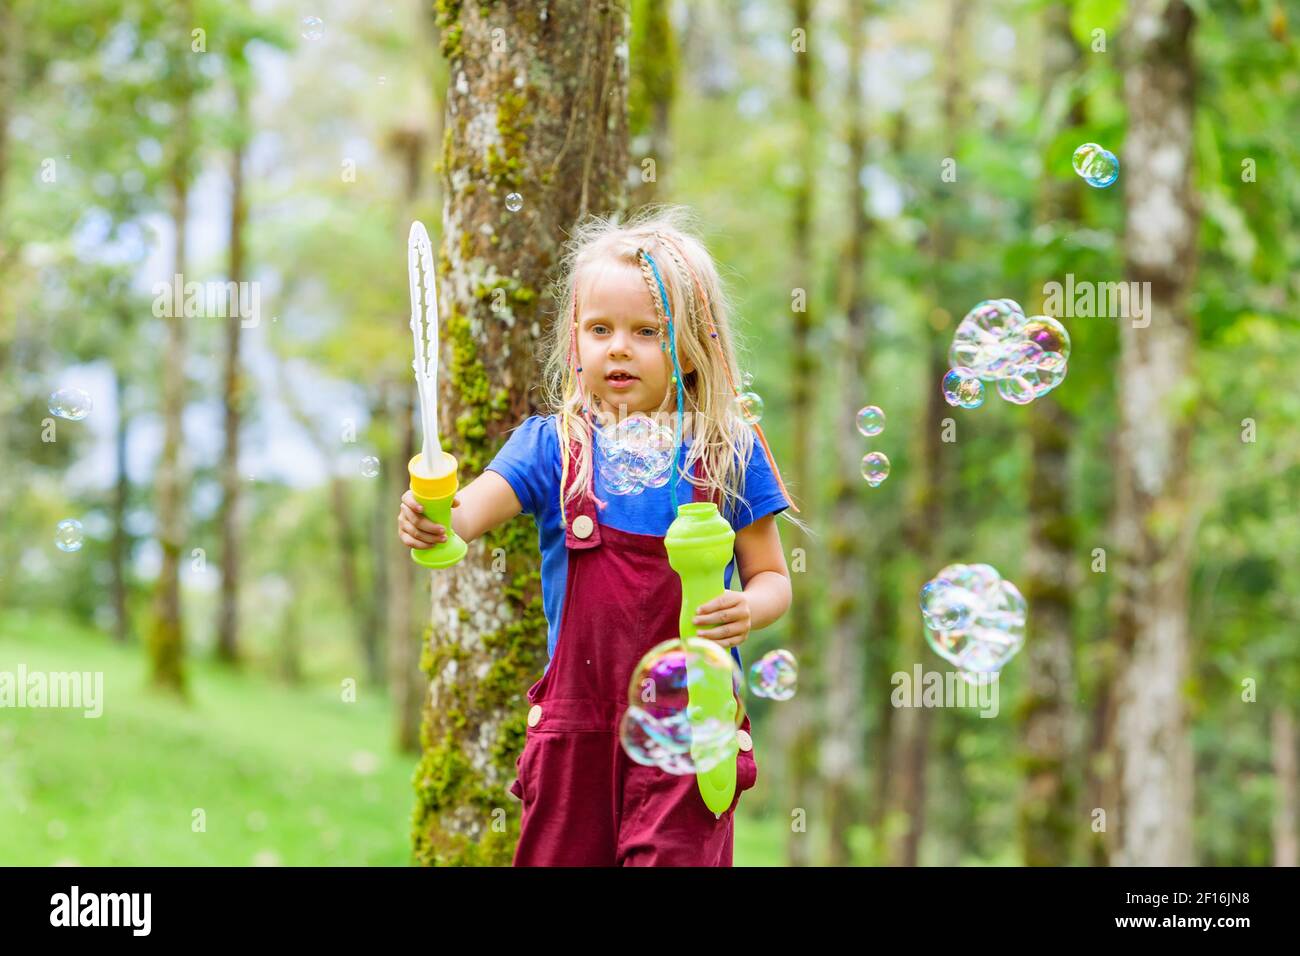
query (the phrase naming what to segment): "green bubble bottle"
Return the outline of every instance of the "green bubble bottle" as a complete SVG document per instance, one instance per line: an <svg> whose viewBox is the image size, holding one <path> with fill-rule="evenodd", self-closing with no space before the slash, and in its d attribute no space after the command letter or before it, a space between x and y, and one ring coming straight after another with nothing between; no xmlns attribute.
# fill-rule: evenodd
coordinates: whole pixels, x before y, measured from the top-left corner
<svg viewBox="0 0 1300 956"><path fill-rule="evenodd" d="M735 533L714 502L693 502L680 505L675 519L668 529L665 540L669 564L681 579L682 601L679 625L681 639L695 637L699 631L693 621L696 608L719 596L725 588L725 568L733 556ZM689 707L693 720L736 721L737 706L731 672L706 669L702 680L689 684ZM719 817L731 804L736 788L736 758L739 748L736 743L728 757L711 770L695 775L705 804Z"/></svg>

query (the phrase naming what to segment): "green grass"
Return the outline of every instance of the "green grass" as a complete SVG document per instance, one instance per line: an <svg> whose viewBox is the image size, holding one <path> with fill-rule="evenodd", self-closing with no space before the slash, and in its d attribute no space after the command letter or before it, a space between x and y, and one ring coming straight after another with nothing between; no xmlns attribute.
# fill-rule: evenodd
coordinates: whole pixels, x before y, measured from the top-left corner
<svg viewBox="0 0 1300 956"><path fill-rule="evenodd" d="M103 672L102 716L88 719L80 709L0 708L0 865L342 865L409 865L412 756L396 754L392 746L392 719L387 699L360 686L355 703L344 703L339 685L288 686L255 673L233 673L207 660L189 660L190 703L148 689L144 648L118 646L105 635L53 616L12 613L0 615L0 670ZM743 803L736 823L735 865L782 865L784 821L747 816ZM194 831L195 810L202 809L206 830Z"/></svg>
<svg viewBox="0 0 1300 956"><path fill-rule="evenodd" d="M84 865L407 865L413 757L394 753L391 717L386 699L360 686L355 704L343 702L340 687L293 688L256 675L233 674L209 662L190 662L191 699L188 705L148 690L143 648L115 646L106 636L75 627L54 616L0 615L0 671L15 671L21 661L29 671L103 671L103 715L92 720L76 709L0 708L0 864L47 865L60 862ZM195 809L204 811L206 832L194 832Z"/></svg>

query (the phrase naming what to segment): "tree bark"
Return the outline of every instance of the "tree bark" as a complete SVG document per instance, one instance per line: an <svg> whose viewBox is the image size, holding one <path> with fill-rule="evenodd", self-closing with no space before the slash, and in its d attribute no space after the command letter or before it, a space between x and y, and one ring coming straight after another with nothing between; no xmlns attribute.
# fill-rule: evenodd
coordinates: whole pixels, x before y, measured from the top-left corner
<svg viewBox="0 0 1300 956"><path fill-rule="evenodd" d="M871 635L862 611L876 582L870 582L865 557L866 540L860 467L863 451L861 436L844 416L835 421L838 468L831 490L832 521L828 544L831 559L830 596L831 622L824 674L827 688L821 767L828 832L828 865L845 866L852 860L848 835L853 824L863 819L863 744L867 734L863 694L864 666L863 641ZM842 274L844 284L841 299L846 314L839 345L842 394L850 394L868 379L868 359L872 334L864 285L869 227L860 173L866 162L866 139L861 90L861 61L864 55L865 1L853 0L848 5L848 67L845 109L848 120L849 181L847 187L850 227Z"/></svg>
<svg viewBox="0 0 1300 956"><path fill-rule="evenodd" d="M239 503L241 488L239 472L240 430L244 393L244 382L240 366L242 319L236 315L226 320L226 344L223 383L225 446L221 464L222 499L219 516L222 547L221 562L221 583L217 629L217 655L220 660L234 664L239 659ZM236 109L235 121L240 137L231 152L231 198L229 246L229 282L236 283L243 281L245 272L243 234L247 216L244 177L246 141L244 130L248 120L248 96L241 83L235 82Z"/></svg>
<svg viewBox="0 0 1300 956"><path fill-rule="evenodd" d="M535 350L543 316L556 311L546 286L566 231L586 213L615 213L623 210L627 163L627 14L618 3L554 0L485 6L440 5L441 46L450 66L442 163L445 195L439 263L442 363L439 402L443 440L458 456L463 482L480 474L513 426L535 410L530 393L536 378ZM414 856L422 864L504 864L510 861L517 832L516 817L502 813L525 731L524 691L542 673L547 633L539 592L539 557L533 527L517 519L474 542L460 566L433 574L432 631L424 662L431 686L421 733L423 754L415 775ZM503 202L511 191L523 195L523 208L510 213ZM505 289L505 308L493 312L491 292ZM507 563L504 576L491 570L496 549ZM506 42L493 49L493 30Z"/></svg>
<svg viewBox="0 0 1300 956"><path fill-rule="evenodd" d="M1033 638L1026 649L1025 690L1018 713L1023 724L1021 762L1026 777L1019 808L1023 863L1033 866L1058 866L1070 863L1079 829L1071 755L1074 727L1073 605L1071 580L1074 557L1074 528L1070 510L1069 455L1074 430L1072 415L1051 396L1032 403L1027 410L1030 437L1029 508L1030 537L1025 570L1025 596L1033 610ZM1042 91L1045 100L1057 82L1074 83L1079 61L1078 49L1070 32L1068 8L1056 6L1047 8L1042 67ZM1045 176L1039 198L1038 223L1049 224L1062 220L1078 221L1078 183ZM1076 126L1082 122L1080 102L1076 100L1069 120Z"/></svg>
<svg viewBox="0 0 1300 956"><path fill-rule="evenodd" d="M1193 524L1188 483L1190 423L1178 406L1194 361L1193 320L1187 303L1195 264L1198 215L1192 188L1194 83L1192 46L1194 16L1184 0L1134 0L1126 30L1125 95L1129 119L1124 158L1126 213L1126 279L1150 285L1148 327L1121 317L1120 397L1122 457L1117 493L1120 603L1117 636L1127 652L1117 689L1116 739L1119 781L1119 864L1149 866L1192 864L1192 761L1183 688L1189 673L1188 586Z"/></svg>

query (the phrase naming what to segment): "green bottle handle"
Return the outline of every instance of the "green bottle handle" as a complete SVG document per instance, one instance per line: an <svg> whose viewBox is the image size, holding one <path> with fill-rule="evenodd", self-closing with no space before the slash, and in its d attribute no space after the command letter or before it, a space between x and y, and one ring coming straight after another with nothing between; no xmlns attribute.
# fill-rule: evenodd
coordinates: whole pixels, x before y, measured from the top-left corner
<svg viewBox="0 0 1300 956"><path fill-rule="evenodd" d="M413 493L414 498L423 506L426 517L447 529L448 537L446 541L425 549L412 549L411 556L416 563L428 568L434 569L450 567L463 559L467 552L467 543L452 531L451 510L454 494L439 498L425 498Z"/></svg>

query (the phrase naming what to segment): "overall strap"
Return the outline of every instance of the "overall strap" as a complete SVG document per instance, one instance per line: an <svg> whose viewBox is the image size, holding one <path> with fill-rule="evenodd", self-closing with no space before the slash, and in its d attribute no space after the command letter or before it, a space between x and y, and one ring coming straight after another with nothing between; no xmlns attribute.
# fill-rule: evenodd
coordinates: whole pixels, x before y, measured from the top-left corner
<svg viewBox="0 0 1300 956"><path fill-rule="evenodd" d="M597 519L597 509L592 496L585 488L579 498L575 500L568 500L567 496L571 489L577 486L576 473L581 447L577 439L570 439L569 444L570 459L566 486L561 493L565 496L564 513L568 520L565 529L565 544L568 549L588 549L596 547L601 543L600 523ZM593 446L593 456L592 467L595 468L595 450Z"/></svg>

